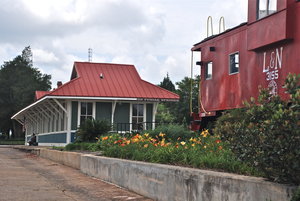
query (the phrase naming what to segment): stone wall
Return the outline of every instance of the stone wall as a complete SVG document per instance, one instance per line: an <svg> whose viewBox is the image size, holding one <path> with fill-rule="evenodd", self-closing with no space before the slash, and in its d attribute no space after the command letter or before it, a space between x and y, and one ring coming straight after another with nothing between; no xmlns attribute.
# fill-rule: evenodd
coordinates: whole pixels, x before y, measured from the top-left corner
<svg viewBox="0 0 300 201"><path fill-rule="evenodd" d="M274 183L266 181L262 178L243 176L234 174L174 166L141 162L111 158L96 156L88 154L83 154L71 152L65 152L40 148L31 148L24 146L19 149L30 151L42 157L80 170L84 173L102 180L113 183L117 185L158 201L291 201L292 193L297 187Z"/></svg>
<svg viewBox="0 0 300 201"><path fill-rule="evenodd" d="M288 186L265 181L261 178L251 177L225 173L166 165L148 163L103 157L88 155L82 155L80 168L82 172L87 174L115 184L133 191L158 201L289 201L292 196L292 192L295 187Z"/></svg>

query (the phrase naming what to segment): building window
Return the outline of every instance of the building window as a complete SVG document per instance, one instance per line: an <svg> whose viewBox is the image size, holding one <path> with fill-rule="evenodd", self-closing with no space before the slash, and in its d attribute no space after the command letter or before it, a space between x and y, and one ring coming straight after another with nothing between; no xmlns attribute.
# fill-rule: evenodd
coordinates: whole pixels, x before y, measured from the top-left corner
<svg viewBox="0 0 300 201"><path fill-rule="evenodd" d="M212 79L212 71L213 63L212 62L208 62L206 65L205 72L205 79L208 80Z"/></svg>
<svg viewBox="0 0 300 201"><path fill-rule="evenodd" d="M87 119L92 119L93 117L93 103L87 102L81 102L80 113L80 124L86 120Z"/></svg>
<svg viewBox="0 0 300 201"><path fill-rule="evenodd" d="M229 54L230 66L230 70L229 74L234 74L239 72L239 53L234 53L230 55Z"/></svg>
<svg viewBox="0 0 300 201"><path fill-rule="evenodd" d="M144 114L144 104L132 104L132 130L143 130Z"/></svg>
<svg viewBox="0 0 300 201"><path fill-rule="evenodd" d="M277 10L277 0L258 0L258 17L256 18L260 19L269 15L276 12Z"/></svg>

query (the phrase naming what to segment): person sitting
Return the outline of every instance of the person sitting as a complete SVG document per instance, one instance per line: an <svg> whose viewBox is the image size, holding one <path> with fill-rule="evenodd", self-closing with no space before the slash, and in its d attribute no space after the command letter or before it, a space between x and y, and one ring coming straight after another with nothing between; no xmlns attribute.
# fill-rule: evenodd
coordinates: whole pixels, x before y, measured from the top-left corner
<svg viewBox="0 0 300 201"><path fill-rule="evenodd" d="M36 136L33 132L33 134L29 142L28 141L29 145L30 146L37 146L38 144L36 140Z"/></svg>

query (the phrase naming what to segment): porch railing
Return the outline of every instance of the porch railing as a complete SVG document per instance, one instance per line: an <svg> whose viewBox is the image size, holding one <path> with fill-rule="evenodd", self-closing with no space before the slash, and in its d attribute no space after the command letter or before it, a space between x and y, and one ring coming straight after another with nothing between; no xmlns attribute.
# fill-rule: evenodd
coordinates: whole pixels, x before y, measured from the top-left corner
<svg viewBox="0 0 300 201"><path fill-rule="evenodd" d="M139 132L145 130L152 130L152 129L157 127L161 125L166 125L171 123L154 122L142 122L140 123L117 123L113 124L113 132L124 133L132 131L136 131Z"/></svg>

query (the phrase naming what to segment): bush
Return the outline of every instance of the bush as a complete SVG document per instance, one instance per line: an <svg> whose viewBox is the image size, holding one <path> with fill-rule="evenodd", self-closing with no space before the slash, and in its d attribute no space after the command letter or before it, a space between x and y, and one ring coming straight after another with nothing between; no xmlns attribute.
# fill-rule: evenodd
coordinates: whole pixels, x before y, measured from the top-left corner
<svg viewBox="0 0 300 201"><path fill-rule="evenodd" d="M76 133L76 142L96 142L98 139L98 137L106 133L111 129L111 125L106 121L105 120L101 120L87 119L81 124Z"/></svg>
<svg viewBox="0 0 300 201"><path fill-rule="evenodd" d="M272 96L267 89L260 89L260 94L257 101L252 98L250 103L246 102L245 108L232 110L228 112L218 119L214 131L217 135L221 135L225 140L229 141L232 150L241 161L245 161L249 164L262 170L270 180L286 183L300 184L300 98L300 87L299 85L300 75L289 75L286 80L284 87L290 96L289 100L286 101L278 96Z"/></svg>
<svg viewBox="0 0 300 201"><path fill-rule="evenodd" d="M159 136L160 133L164 133L166 136L165 135L166 140L171 141L176 141L177 139L188 140L196 135L196 133L189 130L184 126L182 125L170 124L166 124L168 125L163 125L159 126L153 130L143 132L145 133L149 133L151 137Z"/></svg>
<svg viewBox="0 0 300 201"><path fill-rule="evenodd" d="M300 201L300 185L296 191L295 191L291 200L292 201Z"/></svg>

